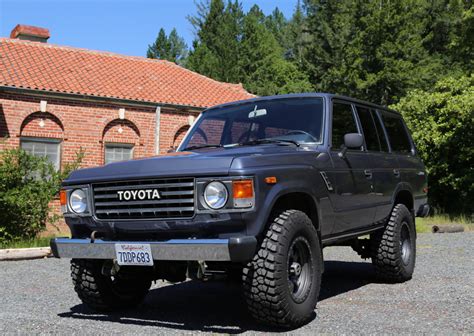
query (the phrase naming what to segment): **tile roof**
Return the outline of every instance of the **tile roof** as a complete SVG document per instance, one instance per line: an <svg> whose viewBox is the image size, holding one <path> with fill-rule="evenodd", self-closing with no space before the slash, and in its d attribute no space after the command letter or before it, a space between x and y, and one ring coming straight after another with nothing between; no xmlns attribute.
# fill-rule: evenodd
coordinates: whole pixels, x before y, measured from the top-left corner
<svg viewBox="0 0 474 336"><path fill-rule="evenodd" d="M47 43L34 42L15 39L0 38L0 86L5 86L55 92L124 99L199 107L206 107L232 101L246 99L254 97L239 84L234 84L219 82L186 69L171 62L163 60L154 60L141 57L127 56L111 53L55 45Z"/></svg>

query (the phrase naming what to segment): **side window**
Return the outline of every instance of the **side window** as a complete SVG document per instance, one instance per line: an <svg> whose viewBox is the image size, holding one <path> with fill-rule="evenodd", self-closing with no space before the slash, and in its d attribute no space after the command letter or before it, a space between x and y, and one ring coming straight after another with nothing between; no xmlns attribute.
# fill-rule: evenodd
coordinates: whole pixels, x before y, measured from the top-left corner
<svg viewBox="0 0 474 336"><path fill-rule="evenodd" d="M128 160L132 159L133 155L133 146L128 144L106 144L105 147L105 164L122 161Z"/></svg>
<svg viewBox="0 0 474 336"><path fill-rule="evenodd" d="M375 124L369 109L363 107L357 106L357 113L360 121L364 135L366 145L368 150L375 151L380 151L380 146L376 128Z"/></svg>
<svg viewBox="0 0 474 336"><path fill-rule="evenodd" d="M389 141L393 152L406 153L410 153L412 149L411 143L410 141L402 120L400 117L388 113L382 112L383 122L388 135Z"/></svg>
<svg viewBox="0 0 474 336"><path fill-rule="evenodd" d="M380 119L377 114L376 111L372 110L371 109L371 113L376 126L377 131L379 140L380 141L381 151L385 152L389 152L388 145L388 144Z"/></svg>
<svg viewBox="0 0 474 336"><path fill-rule="evenodd" d="M352 106L350 104L335 102L333 105L332 135L332 148L335 150L341 149L344 144L344 135L348 133L358 133L357 127L352 110Z"/></svg>
<svg viewBox="0 0 474 336"><path fill-rule="evenodd" d="M60 142L56 140L50 139L21 139L21 148L30 154L38 157L42 157L46 158L49 162L53 164L58 171L60 167Z"/></svg>

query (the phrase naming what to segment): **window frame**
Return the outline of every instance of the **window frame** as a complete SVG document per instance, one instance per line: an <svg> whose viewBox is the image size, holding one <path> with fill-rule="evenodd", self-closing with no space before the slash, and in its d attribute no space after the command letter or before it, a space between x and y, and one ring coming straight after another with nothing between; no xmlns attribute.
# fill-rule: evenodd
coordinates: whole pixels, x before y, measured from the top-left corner
<svg viewBox="0 0 474 336"><path fill-rule="evenodd" d="M322 113L321 124L321 137L320 141L316 142L306 142L300 144L304 147L323 146L326 144L326 139L330 137L330 131L326 130L329 117L329 109L332 109L331 99L327 97L323 96L315 95L317 96L293 97L285 97L274 99L266 99L258 100L258 102L263 102L275 100L321 100ZM190 134L194 133L195 129L199 128L201 121L199 119L204 117L206 113L218 110L222 108L241 105L249 103L245 100L240 103L234 103L226 104L223 106L218 106L207 109L202 112L190 128L180 144L177 149L177 151L183 151L184 148L189 146L189 141L192 139L188 138ZM228 135L229 125L225 124L221 139L221 143Z"/></svg>
<svg viewBox="0 0 474 336"><path fill-rule="evenodd" d="M377 129L377 125L374 123L378 122L373 118L372 111L376 110L367 105L356 103L351 104L353 105L355 112L357 116L357 121L359 124L359 131L364 139L364 151L368 153L387 153L382 150L382 145L380 137ZM369 114L371 121L372 119L373 126L375 130L375 134L379 146L379 150L368 149L367 142L365 139L365 135L364 128L362 125L362 122L359 115L359 110L357 110L357 107L360 107L366 110ZM388 149L388 144L387 147Z"/></svg>
<svg viewBox="0 0 474 336"><path fill-rule="evenodd" d="M107 147L124 148L132 149L131 150L130 154L131 154L129 161L130 160L134 158L134 153L135 145L131 143L108 142L107 142L104 145L103 155L103 159L104 165L107 164L117 162L127 161L128 160L114 161L110 162L106 162L106 153Z"/></svg>
<svg viewBox="0 0 474 336"><path fill-rule="evenodd" d="M364 134L362 132L360 122L358 116L356 112L355 105L353 102L337 98L331 100L331 115L329 129L330 127L329 134L328 145L331 151L340 152L342 148L334 148L333 143L333 131L334 109L334 105L339 103L340 104L348 105L351 107L351 111L353 119L354 119L358 134L359 132L364 138ZM366 147L365 144L365 137L364 142L360 149L347 148L347 152L353 152L357 153L360 152L364 152Z"/></svg>
<svg viewBox="0 0 474 336"><path fill-rule="evenodd" d="M22 146L24 142L33 142L47 144L56 144L57 146L57 163L55 163L51 162L57 170L58 171L60 171L62 167L62 139L56 138L31 137L25 136L27 137L20 137L20 142L19 146L21 149L26 151ZM32 153L31 155L37 156Z"/></svg>
<svg viewBox="0 0 474 336"><path fill-rule="evenodd" d="M378 115L382 126L385 133L390 152L397 155L403 155L416 156L417 151L414 142L403 118L399 113L389 110L377 109ZM384 123L383 115L384 113L389 115L395 118L400 120L406 136L407 136L410 147L410 150L407 152L402 152L393 150L391 142L390 137Z"/></svg>

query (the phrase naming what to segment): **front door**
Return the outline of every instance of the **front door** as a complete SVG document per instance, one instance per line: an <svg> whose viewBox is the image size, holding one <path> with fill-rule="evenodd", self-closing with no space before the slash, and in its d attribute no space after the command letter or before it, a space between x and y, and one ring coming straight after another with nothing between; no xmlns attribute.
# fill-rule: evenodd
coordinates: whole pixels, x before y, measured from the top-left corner
<svg viewBox="0 0 474 336"><path fill-rule="evenodd" d="M333 167L330 171L326 171L328 178L334 185L334 193L330 194L331 203L335 211L335 222L333 234L354 230L370 225L373 221L375 210L371 201L374 190L370 155L362 149L348 149L345 155L341 157L340 153L344 143L344 135L348 133L362 133L357 124L353 108L350 103L342 101L334 101L332 111L332 142L330 152Z"/></svg>

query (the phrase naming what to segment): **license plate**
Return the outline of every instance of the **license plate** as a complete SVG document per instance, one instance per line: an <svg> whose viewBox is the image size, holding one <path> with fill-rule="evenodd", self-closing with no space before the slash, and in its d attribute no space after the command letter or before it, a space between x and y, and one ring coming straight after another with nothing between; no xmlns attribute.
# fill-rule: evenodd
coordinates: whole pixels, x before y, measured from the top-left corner
<svg viewBox="0 0 474 336"><path fill-rule="evenodd" d="M118 264L124 266L126 265L131 266L153 266L153 259L150 244L138 244L117 243L115 246L116 256Z"/></svg>

